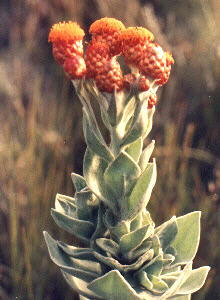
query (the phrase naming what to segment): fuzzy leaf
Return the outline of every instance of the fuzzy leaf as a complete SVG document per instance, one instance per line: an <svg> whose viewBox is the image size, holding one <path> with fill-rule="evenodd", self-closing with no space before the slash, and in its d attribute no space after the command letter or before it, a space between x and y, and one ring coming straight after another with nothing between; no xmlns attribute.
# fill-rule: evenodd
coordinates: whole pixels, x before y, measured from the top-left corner
<svg viewBox="0 0 220 300"><path fill-rule="evenodd" d="M102 104L105 100L105 96L104 98L100 93L97 93L97 91L92 85L94 86L92 82L91 81L86 83L85 81L81 81L80 86L79 88L76 88L78 96L83 105L83 111L85 111L90 124L97 137L103 142L104 142L104 140L99 128L93 109L90 102L90 97L93 96L97 99L102 98ZM74 83L72 84L75 86L76 86Z"/></svg>
<svg viewBox="0 0 220 300"><path fill-rule="evenodd" d="M140 137L126 148L126 152L133 158L135 162L138 162L141 154L143 145L143 141L142 137Z"/></svg>
<svg viewBox="0 0 220 300"><path fill-rule="evenodd" d="M77 192L78 192L85 188L86 187L86 183L85 179L81 176L75 173L71 173L71 178L73 182L75 188Z"/></svg>
<svg viewBox="0 0 220 300"><path fill-rule="evenodd" d="M152 291L157 293L161 293L165 292L168 288L168 286L163 280L156 276L152 275L148 275L149 278L153 285Z"/></svg>
<svg viewBox="0 0 220 300"><path fill-rule="evenodd" d="M154 227L155 227L155 225L153 221L152 220L150 213L145 209L143 209L142 212L142 226L146 225L150 225Z"/></svg>
<svg viewBox="0 0 220 300"><path fill-rule="evenodd" d="M207 266L203 266L205 267L202 267L192 270L190 275L187 279L181 286L179 290L177 292L178 296L180 293L180 295L191 294L199 290L204 284L207 276L210 269L211 268Z"/></svg>
<svg viewBox="0 0 220 300"><path fill-rule="evenodd" d="M122 217L124 219L132 218L133 217L145 207L146 207L151 195L153 187L154 187L156 180L156 164L154 161L153 163L149 163L147 167L140 177L138 179L131 193L131 194L127 200L127 208L124 209L124 213Z"/></svg>
<svg viewBox="0 0 220 300"><path fill-rule="evenodd" d="M153 286L153 284L149 279L146 273L147 272L142 271L138 272L136 275L135 273L135 277L139 283L141 285L147 289L150 290L152 290Z"/></svg>
<svg viewBox="0 0 220 300"><path fill-rule="evenodd" d="M94 230L95 229L93 223L86 221L79 220L75 218L68 216L65 215L59 212L54 209L51 209L51 214L53 218L57 225L71 234L73 234L78 237L82 239L87 242Z"/></svg>
<svg viewBox="0 0 220 300"><path fill-rule="evenodd" d="M68 245L61 241L56 241L57 245L68 255L75 258L83 258L83 259L87 258L91 260L94 260L94 255L93 257L92 250L89 248L81 248L70 245Z"/></svg>
<svg viewBox="0 0 220 300"><path fill-rule="evenodd" d="M135 231L129 233L123 236L120 241L120 245L119 243L121 253L125 253L130 251L140 246L144 239L145 239L150 236L153 232L153 228L149 225L147 226L145 226Z"/></svg>
<svg viewBox="0 0 220 300"><path fill-rule="evenodd" d="M80 208L85 209L89 206L95 205L96 204L97 206L97 201L95 201L93 193L89 190L85 190L87 191L81 191L76 193L75 196L77 202L77 206Z"/></svg>
<svg viewBox="0 0 220 300"><path fill-rule="evenodd" d="M140 169L138 165L132 159L127 153L122 151L115 160L111 163L109 165L105 171L104 175L104 179L107 185L109 190L115 195L115 198L121 198L124 192L124 182L129 182L129 184L132 180L132 179L136 178L141 174Z"/></svg>
<svg viewBox="0 0 220 300"><path fill-rule="evenodd" d="M142 212L140 213L131 221L130 226L130 231L133 231L139 229L141 226L142 228L142 220L143 222ZM143 227L145 225L144 223ZM146 225L148 225L147 223Z"/></svg>
<svg viewBox="0 0 220 300"><path fill-rule="evenodd" d="M173 266L175 267L171 266L167 269L163 269L162 274L164 275L168 274L166 275L172 275L172 273L180 272L181 270L181 266Z"/></svg>
<svg viewBox="0 0 220 300"><path fill-rule="evenodd" d="M165 292L161 298L162 299L167 299L169 297L176 295L176 294L180 287L187 279L189 277L192 270L192 263L190 263L186 265L181 272L180 276L178 278L170 288Z"/></svg>
<svg viewBox="0 0 220 300"><path fill-rule="evenodd" d="M150 249L147 251L133 263L131 264L122 264L117 260L111 257L108 257L103 255L99 253L94 251L94 255L99 261L108 266L114 269L116 269L122 272L127 272L136 270L140 268L145 262L150 260L152 259L154 255L154 251L151 249Z"/></svg>
<svg viewBox="0 0 220 300"><path fill-rule="evenodd" d="M147 101L142 101L144 102L139 102L135 111L132 124L122 143L122 146L125 146L133 142L143 135L146 131L146 129L148 121L148 113L147 115L148 109L147 105L148 107Z"/></svg>
<svg viewBox="0 0 220 300"><path fill-rule="evenodd" d="M105 211L102 205L100 205L98 211L97 223L96 228L91 238L91 242L97 239L98 238L102 237L105 233L106 231L106 227L103 221L103 218Z"/></svg>
<svg viewBox="0 0 220 300"><path fill-rule="evenodd" d="M157 256L148 263L141 268L140 271L144 271L148 274L154 275L155 276L159 276L161 274L163 265L162 255L159 255Z"/></svg>
<svg viewBox="0 0 220 300"><path fill-rule="evenodd" d="M150 249L151 249L152 243L151 241L145 240L138 248L134 250L129 253L129 257L135 260L137 258L141 256L145 253Z"/></svg>
<svg viewBox="0 0 220 300"><path fill-rule="evenodd" d="M164 254L163 258L163 262L164 266L168 267L166 266L169 265L175 260L175 256L174 256L170 254Z"/></svg>
<svg viewBox="0 0 220 300"><path fill-rule="evenodd" d="M116 209L114 204L110 201L106 191L103 184L103 178L105 170L108 167L107 162L93 152L87 148L84 158L84 165L83 163L84 171L83 169L85 179L86 179L87 184L90 189L97 197L108 205L113 211Z"/></svg>
<svg viewBox="0 0 220 300"><path fill-rule="evenodd" d="M89 122L86 112L84 110L83 119L83 127L85 139L88 146L92 151L104 159L108 162L110 162L114 157L110 150L108 148L97 136L93 130L91 125Z"/></svg>
<svg viewBox="0 0 220 300"><path fill-rule="evenodd" d="M55 202L55 206L56 210L67 215L71 216L75 216L76 211L77 207L76 208L75 200L74 198L59 194L57 194L56 197Z"/></svg>
<svg viewBox="0 0 220 300"><path fill-rule="evenodd" d="M178 276L164 275L160 276L161 279L165 282L167 283L165 284L167 284L169 288L174 284L180 274Z"/></svg>
<svg viewBox="0 0 220 300"><path fill-rule="evenodd" d="M56 241L46 232L44 232L44 235L47 245L51 260L57 265L64 271L68 273L84 280L85 278L92 280L98 277L98 274L93 272L89 270L89 268L86 270L82 269L70 259L68 255L63 252L58 246Z"/></svg>
<svg viewBox="0 0 220 300"><path fill-rule="evenodd" d="M155 105L152 109L148 109L148 122L146 131L143 137L144 140L146 137L147 137L151 130L153 125L153 118L155 110Z"/></svg>
<svg viewBox="0 0 220 300"><path fill-rule="evenodd" d="M153 140L144 150L141 155L139 161L139 165L142 171L143 172L147 166L148 163L154 149L155 145L155 141Z"/></svg>
<svg viewBox="0 0 220 300"><path fill-rule="evenodd" d="M69 285L73 290L78 292L81 296L82 295L89 298L87 299L92 299L96 300L99 299L103 300L104 299L97 296L97 295L87 288L87 286L90 281L85 279L85 280L80 279L73 276L61 270L62 274Z"/></svg>
<svg viewBox="0 0 220 300"><path fill-rule="evenodd" d="M111 233L116 240L117 241L119 242L122 236L128 233L129 233L129 226L128 222L124 221L123 221L119 223L115 226L111 226L113 227L108 226Z"/></svg>
<svg viewBox="0 0 220 300"><path fill-rule="evenodd" d="M176 219L176 217L174 217L163 225L159 231L156 230L157 236L159 237L162 249L165 251L166 249L171 243L175 238L177 234L178 230Z"/></svg>
<svg viewBox="0 0 220 300"><path fill-rule="evenodd" d="M98 295L104 298L105 299L117 300L121 299L124 300L128 299L131 300L142 300L131 286L120 273L118 270L112 270L103 276L91 282L88 286L88 288Z"/></svg>
<svg viewBox="0 0 220 300"><path fill-rule="evenodd" d="M117 243L109 239L103 238L98 238L100 239L96 239L96 244L103 250L107 252L108 252L114 256L117 256L119 247Z"/></svg>
<svg viewBox="0 0 220 300"><path fill-rule="evenodd" d="M177 252L176 258L173 264L182 264L190 262L194 258L198 248L200 236L200 221L201 213L200 211L196 211L180 217L176 219L178 228L178 232L175 239L171 244L171 245Z"/></svg>
<svg viewBox="0 0 220 300"><path fill-rule="evenodd" d="M160 245L160 241L157 235L155 234L152 239L152 248L154 251L155 256L159 255L160 253L161 248Z"/></svg>

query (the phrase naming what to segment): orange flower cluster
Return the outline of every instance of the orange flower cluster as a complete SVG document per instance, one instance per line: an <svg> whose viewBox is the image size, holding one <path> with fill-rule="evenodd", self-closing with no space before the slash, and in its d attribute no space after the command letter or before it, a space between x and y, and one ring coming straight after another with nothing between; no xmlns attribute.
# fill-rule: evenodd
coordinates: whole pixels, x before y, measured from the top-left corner
<svg viewBox="0 0 220 300"><path fill-rule="evenodd" d="M53 46L53 54L56 61L62 65L67 75L73 80L83 78L81 77L91 78L95 81L97 86L101 91L111 93L115 90L129 89L135 85L139 91L145 91L149 90L151 82L155 82L158 86L166 83L170 75L171 65L175 62L169 53L164 51L158 44L153 42L154 38L153 34L145 28L139 27L131 27L125 28L123 23L113 18L106 17L94 22L90 27L91 40L87 47L84 56L83 51L83 42L84 32L77 23L71 22L66 22L55 24L51 29L49 36L49 40ZM124 75L117 60L117 55L123 55L126 64L131 68L131 73ZM149 102L149 108L156 104L156 98L152 96Z"/></svg>
<svg viewBox="0 0 220 300"><path fill-rule="evenodd" d="M120 55L122 48L122 43L120 37L121 32L125 29L124 25L119 21L113 18L107 18L107 17L96 21L91 25L89 31L92 36L91 44L86 48L86 65L88 69L89 77L91 72L98 88L102 91L111 93L115 90L121 90L124 84L122 71L120 66L116 59L116 55ZM104 55L100 55L100 51L102 51L105 47Z"/></svg>
<svg viewBox="0 0 220 300"><path fill-rule="evenodd" d="M86 67L85 62L83 58L83 42L84 32L77 23L73 22L60 22L60 23L53 25L50 31L48 41L52 43L52 47L53 55L55 59L59 64L63 66L66 73L71 79L78 79L83 77L86 73Z"/></svg>

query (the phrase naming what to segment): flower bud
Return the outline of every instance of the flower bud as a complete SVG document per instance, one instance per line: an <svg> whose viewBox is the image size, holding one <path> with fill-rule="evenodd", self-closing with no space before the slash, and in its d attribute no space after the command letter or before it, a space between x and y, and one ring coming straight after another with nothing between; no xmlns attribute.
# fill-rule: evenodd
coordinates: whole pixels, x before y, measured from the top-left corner
<svg viewBox="0 0 220 300"><path fill-rule="evenodd" d="M53 47L53 55L55 59L59 64L63 65L65 61L66 58L70 58L75 55L79 55L82 56L83 54L83 47L82 40L84 36L84 32L77 23L69 21L70 22L61 22L57 24L53 25L50 31L48 41L52 43Z"/></svg>
<svg viewBox="0 0 220 300"><path fill-rule="evenodd" d="M95 42L99 42L107 44L109 46L110 52L113 56L116 55L120 54L121 50L121 42L119 38L120 34L121 31L125 28L122 22L117 20L113 18L109 18L105 17L100 19L96 21L90 26L90 30L89 31L91 35L92 33L92 41Z"/></svg>
<svg viewBox="0 0 220 300"><path fill-rule="evenodd" d="M123 76L122 71L120 65L117 61L113 60L110 60L105 66L105 68L103 72L96 75L95 80L96 84L100 91L111 93L115 90L118 91L122 89L123 87Z"/></svg>
<svg viewBox="0 0 220 300"><path fill-rule="evenodd" d="M143 54L139 63L139 69L141 73L154 79L156 79L156 83L160 85L162 85L166 83L168 79L170 74L171 66L174 62L174 61L171 55L166 52L163 51L163 50L158 44L154 43L149 43L146 49Z"/></svg>
<svg viewBox="0 0 220 300"><path fill-rule="evenodd" d="M89 78L93 78L98 74L102 73L105 69L105 65L109 62L111 57L110 54L108 45L98 42L97 43L93 42L88 45L88 46L86 50L85 60L87 69L87 77Z"/></svg>
<svg viewBox="0 0 220 300"><path fill-rule="evenodd" d="M154 37L152 33L146 29L142 27L130 27L125 30L121 32L120 39L122 43L122 53L125 59L125 61L128 65L137 66L138 66L144 51L145 51L148 44L148 43L154 39Z"/></svg>

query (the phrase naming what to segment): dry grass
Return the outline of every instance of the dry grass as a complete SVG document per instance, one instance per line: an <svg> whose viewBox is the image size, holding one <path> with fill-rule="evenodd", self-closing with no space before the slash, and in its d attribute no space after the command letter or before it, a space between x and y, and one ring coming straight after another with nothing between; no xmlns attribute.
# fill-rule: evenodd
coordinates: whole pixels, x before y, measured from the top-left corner
<svg viewBox="0 0 220 300"><path fill-rule="evenodd" d="M152 135L157 140L157 147L155 153L158 163L158 181L151 201L150 208L158 224L173 214L179 215L192 210L201 209L203 213L203 229L200 249L196 261L196 266L210 264L213 268L206 285L193 299L218 299L219 289L220 251L218 237L220 232L219 211L219 154L220 150L219 133L219 121L220 105L218 101L220 72L219 68L220 60L219 49L220 25L219 20L220 6L218 0L175 1L175 6L172 1L146 1L148 5L141 7L140 3L145 1L132 0L121 1L117 0L100 1L96 0L75 1L59 0L46 1L40 0L10 1L4 0L0 5L1 16L4 26L0 41L1 48L0 55L0 196L0 299L44 300L73 299L72 292L68 289L56 267L49 260L41 230L47 229L60 239L70 239L52 223L49 207L53 207L55 194L59 193L72 194L73 190L69 175L71 171L81 172L84 147L81 126L81 108L68 81L64 77L58 66L53 62L47 42L47 33L51 24L60 20L70 18L76 20L86 27L94 20L103 16L111 16L121 19L127 25L138 25L145 26L152 30L160 43L175 54L176 64L172 77L166 88L162 90Z"/></svg>

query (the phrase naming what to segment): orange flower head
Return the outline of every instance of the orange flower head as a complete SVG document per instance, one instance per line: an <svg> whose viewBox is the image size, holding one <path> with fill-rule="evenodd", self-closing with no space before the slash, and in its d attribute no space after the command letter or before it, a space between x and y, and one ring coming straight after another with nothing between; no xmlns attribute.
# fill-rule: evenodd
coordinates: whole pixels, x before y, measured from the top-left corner
<svg viewBox="0 0 220 300"><path fill-rule="evenodd" d="M125 62L129 65L139 66L138 65L140 60L143 53L146 49L148 43L154 39L154 37L152 33L146 29L142 27L129 27L121 32L120 36L120 40L122 44L122 52L125 58Z"/></svg>
<svg viewBox="0 0 220 300"><path fill-rule="evenodd" d="M111 58L110 51L108 45L103 43L97 42L98 43L93 42L88 45L88 46L86 50L85 60L87 69L87 78L95 78L96 75L104 72L105 68L105 65L109 62Z"/></svg>
<svg viewBox="0 0 220 300"><path fill-rule="evenodd" d="M82 41L84 36L84 32L77 23L69 21L70 22L62 22L53 25L50 31L48 39L49 42L52 42L53 46L53 54L55 59L59 64L63 65L67 57L71 57L75 55L79 55L82 56L83 54L83 46Z"/></svg>
<svg viewBox="0 0 220 300"><path fill-rule="evenodd" d="M114 90L118 91L122 89L124 85L123 76L121 68L119 63L113 59L112 60L108 62L105 66L105 70L103 72L96 75L95 80L97 86L100 91L110 93L114 92Z"/></svg>
<svg viewBox="0 0 220 300"><path fill-rule="evenodd" d="M80 79L86 74L86 65L84 60L81 56L75 55L70 58L66 58L66 59L63 66L64 68L64 70L67 75L71 80Z"/></svg>
<svg viewBox="0 0 220 300"><path fill-rule="evenodd" d="M104 18L100 18L102 19L95 21L90 27L89 33L92 34L92 40L96 42L100 42L105 43L109 46L111 54L113 55L117 55L121 53L121 43L119 39L120 32L125 29L125 27L122 22L113 18L110 18L106 17Z"/></svg>
<svg viewBox="0 0 220 300"><path fill-rule="evenodd" d="M155 79L157 84L162 85L166 83L168 81L171 69L171 64L175 63L172 57L169 53L163 51L163 50L158 44L154 43L149 43L145 51L142 56L138 66L141 73L152 78L153 79Z"/></svg>
<svg viewBox="0 0 220 300"><path fill-rule="evenodd" d="M153 41L154 39L154 35L148 30L142 27L128 27L127 29L123 30L123 32L121 34L120 39L122 39L124 43L129 43L130 46L134 46L135 44L144 42L149 41Z"/></svg>
<svg viewBox="0 0 220 300"><path fill-rule="evenodd" d="M103 33L107 33L111 34L117 31L120 31L124 29L125 27L122 22L114 18L110 18L106 17L98 20L91 24L89 31L90 34L94 35L99 34L97 35L102 35Z"/></svg>
<svg viewBox="0 0 220 300"><path fill-rule="evenodd" d="M66 43L70 42L74 40L82 40L85 34L84 32L76 22L72 22L71 21L67 22L60 22L56 24L53 25L51 29L49 34L48 41L53 43L62 42L66 42Z"/></svg>

